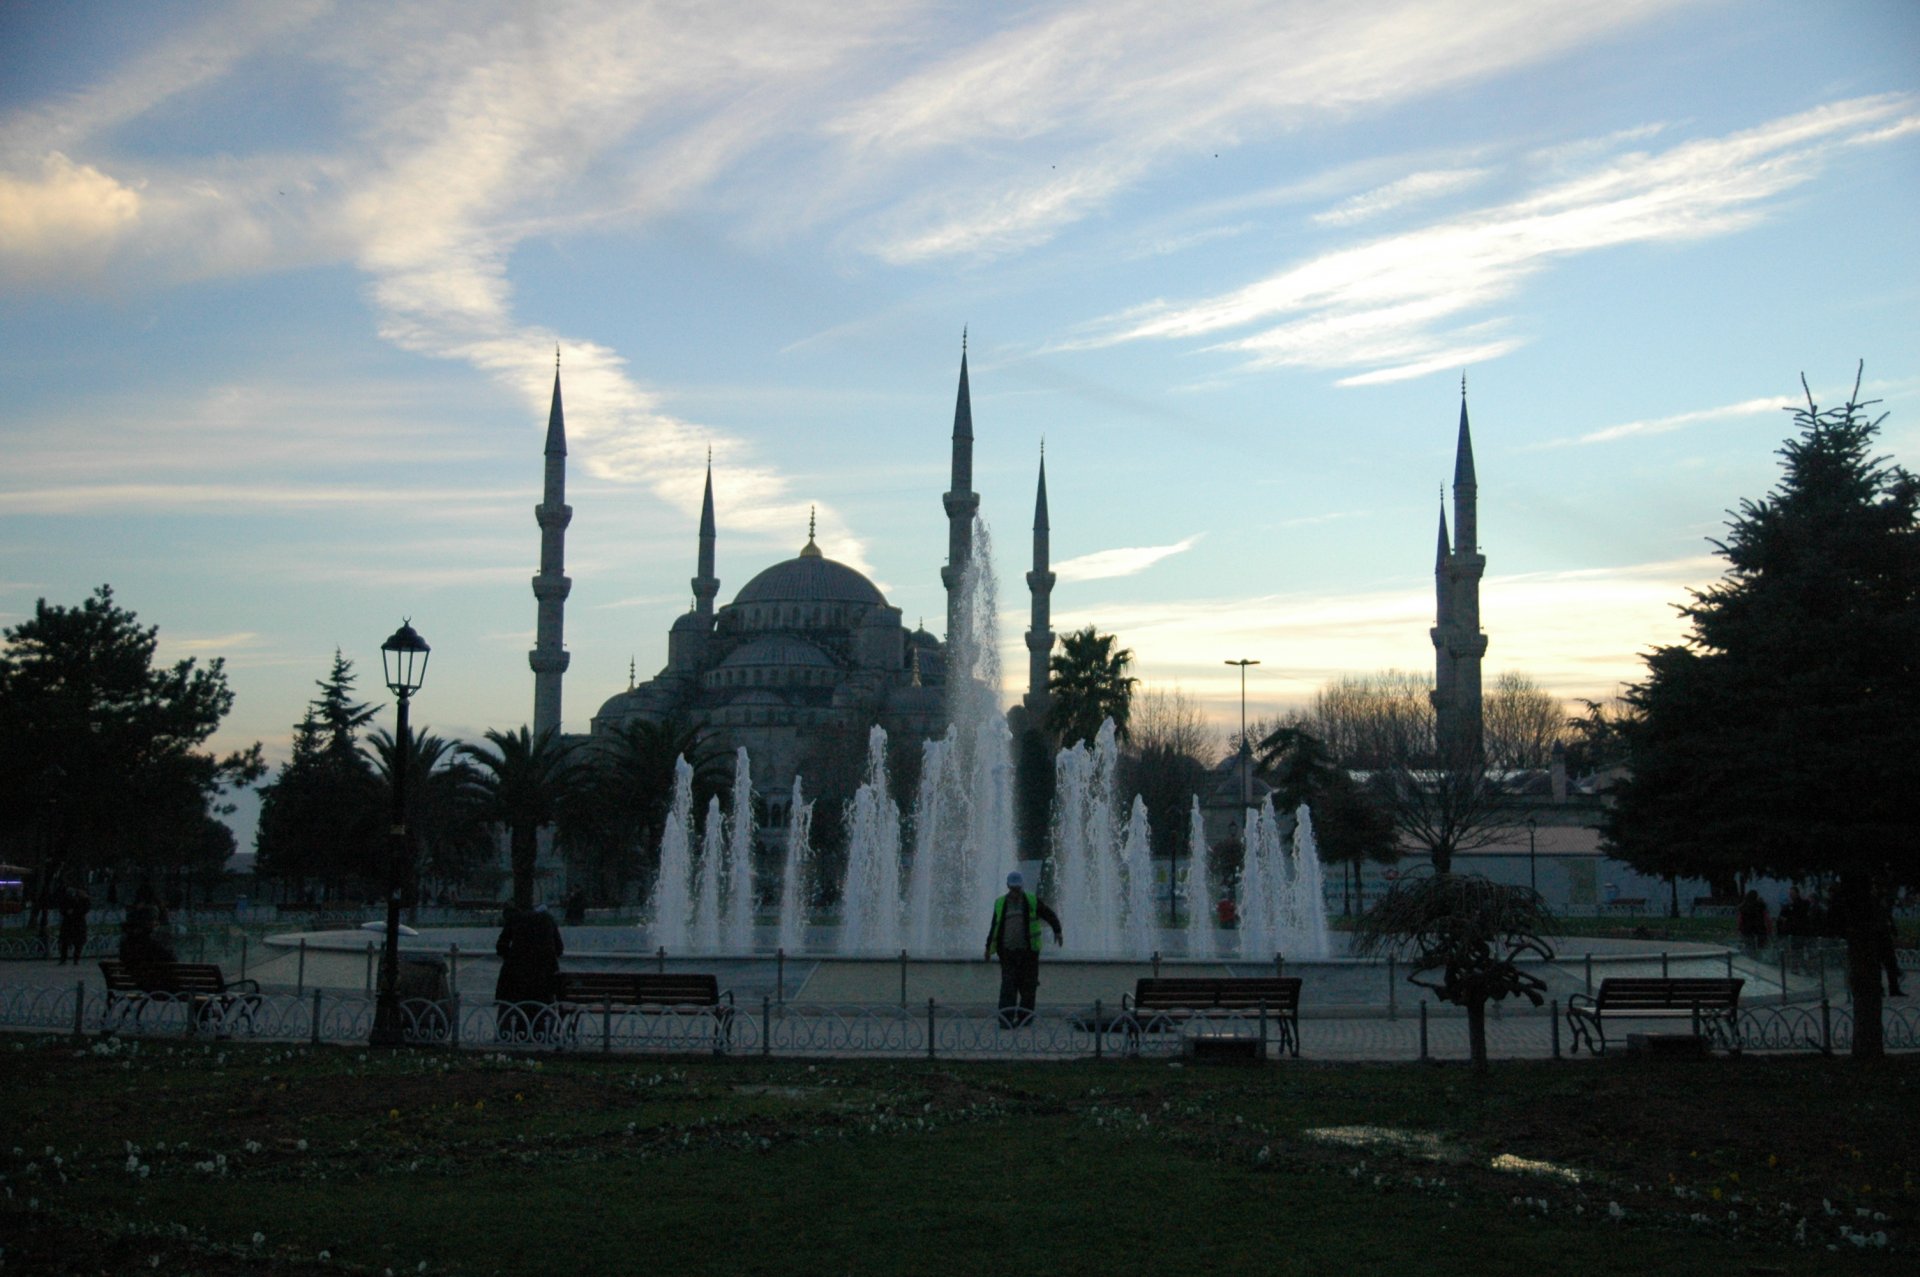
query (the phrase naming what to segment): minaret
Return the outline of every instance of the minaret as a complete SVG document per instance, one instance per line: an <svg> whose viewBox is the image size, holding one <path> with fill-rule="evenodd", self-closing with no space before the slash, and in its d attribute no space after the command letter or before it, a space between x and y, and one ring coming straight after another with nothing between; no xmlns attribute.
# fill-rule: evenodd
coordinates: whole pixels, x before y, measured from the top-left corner
<svg viewBox="0 0 1920 1277"><path fill-rule="evenodd" d="M1436 728L1443 759L1480 758L1483 753L1483 716L1481 662L1489 642L1480 627L1479 585L1486 566L1477 544L1477 487L1463 374L1454 480L1454 542L1451 552L1444 555L1442 607L1434 633L1436 649Z"/></svg>
<svg viewBox="0 0 1920 1277"><path fill-rule="evenodd" d="M973 520L979 504L978 494L971 490L972 480L971 470L973 441L965 330L952 438L951 488L942 498L949 521L949 559L940 574L947 593L947 643L950 648L968 628L964 615L964 574L971 560Z"/></svg>
<svg viewBox="0 0 1920 1277"><path fill-rule="evenodd" d="M564 540L573 512L565 502L565 469L566 449L558 351L556 347L556 368L545 447L544 499L534 510L541 532L540 571L532 580L532 589L537 601L536 647L529 653L529 664L535 675L533 732L559 731L562 719L562 679L570 660L563 641L563 611L572 581L564 574Z"/></svg>
<svg viewBox="0 0 1920 1277"><path fill-rule="evenodd" d="M694 612L711 623L713 615L713 606L720 584L715 574L715 556L716 530L714 512L711 455L709 450L698 539L697 575L690 581L695 601Z"/></svg>
<svg viewBox="0 0 1920 1277"><path fill-rule="evenodd" d="M1032 599L1030 627L1025 637L1029 652L1029 687L1023 702L1032 720L1036 724L1045 722L1048 706L1049 659L1055 636L1050 627L1050 593L1057 577L1049 568L1049 527L1043 443L1040 461L1033 534L1033 566L1026 576Z"/></svg>
<svg viewBox="0 0 1920 1277"><path fill-rule="evenodd" d="M1436 650L1435 665L1435 684L1430 698L1436 713L1436 736L1444 741L1450 737L1454 720L1453 709L1455 702L1454 663L1450 650L1452 631L1449 579L1452 551L1445 509L1445 491L1442 487L1434 574L1436 614L1430 636Z"/></svg>

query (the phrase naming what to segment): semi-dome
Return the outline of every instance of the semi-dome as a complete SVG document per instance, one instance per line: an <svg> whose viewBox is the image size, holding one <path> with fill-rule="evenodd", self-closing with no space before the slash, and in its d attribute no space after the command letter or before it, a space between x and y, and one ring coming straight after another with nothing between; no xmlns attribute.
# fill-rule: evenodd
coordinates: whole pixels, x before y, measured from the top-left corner
<svg viewBox="0 0 1920 1277"><path fill-rule="evenodd" d="M755 667L833 667L835 662L815 645L797 639L773 637L756 639L734 649L720 664L721 669Z"/></svg>
<svg viewBox="0 0 1920 1277"><path fill-rule="evenodd" d="M809 548L796 558L773 565L752 578L735 596L734 604L794 603L848 603L885 606L887 601L874 584L854 568L820 555L809 541Z"/></svg>

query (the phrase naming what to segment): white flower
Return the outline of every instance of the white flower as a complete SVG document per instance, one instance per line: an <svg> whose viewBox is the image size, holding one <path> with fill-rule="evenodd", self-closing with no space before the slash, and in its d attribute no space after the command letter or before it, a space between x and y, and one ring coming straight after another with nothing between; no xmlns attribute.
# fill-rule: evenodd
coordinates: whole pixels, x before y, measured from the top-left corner
<svg viewBox="0 0 1920 1277"><path fill-rule="evenodd" d="M330 1261L331 1255L329 1250L323 1250L319 1252L317 1257L320 1262L325 1263Z"/></svg>
<svg viewBox="0 0 1920 1277"><path fill-rule="evenodd" d="M1616 1220L1623 1219L1626 1213L1617 1201L1610 1201L1608 1207L1608 1213L1611 1218Z"/></svg>
<svg viewBox="0 0 1920 1277"><path fill-rule="evenodd" d="M257 1247L263 1245L266 1239L263 1233L256 1231L252 1237L252 1244Z"/></svg>

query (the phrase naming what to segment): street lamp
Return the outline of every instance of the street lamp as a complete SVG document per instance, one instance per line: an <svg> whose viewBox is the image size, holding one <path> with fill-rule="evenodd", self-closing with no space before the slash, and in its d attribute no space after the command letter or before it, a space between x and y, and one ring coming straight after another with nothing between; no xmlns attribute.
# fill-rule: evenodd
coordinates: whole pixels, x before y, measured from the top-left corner
<svg viewBox="0 0 1920 1277"><path fill-rule="evenodd" d="M1526 822L1529 834L1529 869L1530 889L1537 893L1537 869L1536 846L1537 816L1530 813Z"/></svg>
<svg viewBox="0 0 1920 1277"><path fill-rule="evenodd" d="M409 703L411 695L422 687L431 648L407 620L380 646L386 685L398 701L393 765L388 891L383 960L370 1046L399 1046L404 1040L397 991L400 904L404 869L410 848L406 820L406 779L410 758Z"/></svg>
<svg viewBox="0 0 1920 1277"><path fill-rule="evenodd" d="M1246 667L1262 663L1255 659L1225 660L1226 665L1240 667L1240 744L1242 779L1242 808L1251 806L1250 785L1250 773L1251 749L1246 734Z"/></svg>

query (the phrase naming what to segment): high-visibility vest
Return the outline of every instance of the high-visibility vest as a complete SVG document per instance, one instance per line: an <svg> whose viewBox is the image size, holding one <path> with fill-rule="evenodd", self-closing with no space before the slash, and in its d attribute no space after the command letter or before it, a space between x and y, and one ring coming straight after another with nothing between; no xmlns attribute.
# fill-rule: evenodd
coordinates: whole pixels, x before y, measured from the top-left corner
<svg viewBox="0 0 1920 1277"><path fill-rule="evenodd" d="M1032 893L1021 892L1025 898L1029 925L1030 947L1036 954L1041 949L1043 925L1038 915L1038 901ZM993 946L996 953L999 949L999 939L1004 919L1007 895L1000 895L995 902L993 920Z"/></svg>

